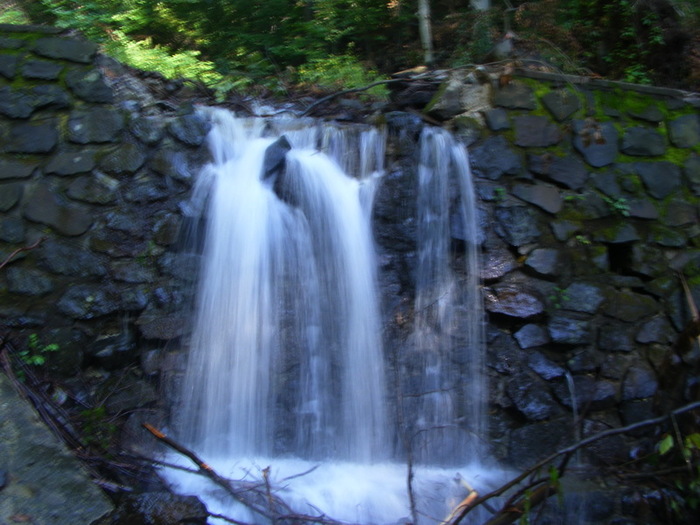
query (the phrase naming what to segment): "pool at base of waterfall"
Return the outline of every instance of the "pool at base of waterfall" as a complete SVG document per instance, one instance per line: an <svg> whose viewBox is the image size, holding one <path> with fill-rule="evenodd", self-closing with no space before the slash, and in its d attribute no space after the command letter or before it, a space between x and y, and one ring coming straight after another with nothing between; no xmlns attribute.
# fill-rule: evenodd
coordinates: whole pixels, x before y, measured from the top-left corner
<svg viewBox="0 0 700 525"><path fill-rule="evenodd" d="M389 525L413 523L407 484L409 471L406 464L386 462L369 465L345 462L316 462L292 458L258 458L215 460L209 463L217 474L233 481L233 488L243 493L257 491L259 498L252 497L267 511L272 500L289 506L287 516L297 515L350 524L367 525ZM414 477L412 482L417 521L421 524L442 523L467 495L470 486L482 496L504 483L511 476L498 467L481 465L467 465L462 467L444 468L418 465L412 469ZM161 475L176 492L187 495L197 495L206 505L210 514L218 514L243 523L256 524L269 523L268 519L235 500L233 496L204 476L171 468L162 469ZM169 457L168 462L192 468L183 457ZM232 522L217 518L210 518L209 524L224 524ZM480 516L480 512L475 510L472 519Z"/></svg>

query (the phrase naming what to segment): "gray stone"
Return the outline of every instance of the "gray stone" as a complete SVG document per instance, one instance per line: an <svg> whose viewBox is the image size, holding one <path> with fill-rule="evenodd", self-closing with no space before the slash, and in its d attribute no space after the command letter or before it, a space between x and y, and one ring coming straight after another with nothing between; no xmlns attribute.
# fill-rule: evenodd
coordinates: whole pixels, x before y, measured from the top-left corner
<svg viewBox="0 0 700 525"><path fill-rule="evenodd" d="M645 322L639 331L636 336L636 341L643 344L652 343L667 344L671 342L675 339L676 333L667 318L661 316L657 316Z"/></svg>
<svg viewBox="0 0 700 525"><path fill-rule="evenodd" d="M622 388L622 399L626 401L647 398L652 396L658 391L658 381L653 371L648 367L641 365L635 365L629 369L623 381Z"/></svg>
<svg viewBox="0 0 700 525"><path fill-rule="evenodd" d="M45 167L44 172L48 174L52 174L64 176L90 172L96 166L96 152L83 148L76 151L64 151L58 152L51 157L51 159Z"/></svg>
<svg viewBox="0 0 700 525"><path fill-rule="evenodd" d="M512 317L526 319L541 314L544 310L544 305L541 299L530 291L511 285L500 285L495 287L485 289L485 307L488 312L505 315Z"/></svg>
<svg viewBox="0 0 700 525"><path fill-rule="evenodd" d="M687 242L687 239L683 232L676 228L670 228L659 225L654 225L653 229L650 235L650 240L653 242L662 246L674 248L681 248L685 246Z"/></svg>
<svg viewBox="0 0 700 525"><path fill-rule="evenodd" d="M181 336L187 332L187 319L158 310L146 310L141 315L136 322L143 337L150 340L162 340L167 341Z"/></svg>
<svg viewBox="0 0 700 525"><path fill-rule="evenodd" d="M509 129L511 126L507 111L501 108L493 108L485 112L484 116L489 129L493 131L501 131Z"/></svg>
<svg viewBox="0 0 700 525"><path fill-rule="evenodd" d="M567 371L561 366L552 361L539 352L533 352L528 355L527 363L529 367L545 380L549 381L553 379L564 377Z"/></svg>
<svg viewBox="0 0 700 525"><path fill-rule="evenodd" d="M118 138L124 126L124 118L121 112L115 109L99 108L76 111L71 113L68 123L68 139L72 142L82 144L112 142Z"/></svg>
<svg viewBox="0 0 700 525"><path fill-rule="evenodd" d="M182 225L182 220L181 216L171 213L167 213L157 219L153 228L153 239L158 245L165 246L171 245L178 241Z"/></svg>
<svg viewBox="0 0 700 525"><path fill-rule="evenodd" d="M152 202L166 199L171 196L171 191L163 180L147 174L139 174L128 184L128 189L124 195L125 200L129 202L140 203Z"/></svg>
<svg viewBox="0 0 700 525"><path fill-rule="evenodd" d="M211 127L211 123L204 117L197 113L180 116L169 124L167 129L176 139L185 144L191 146L198 146L203 143Z"/></svg>
<svg viewBox="0 0 700 525"><path fill-rule="evenodd" d="M693 192L696 196L700 196L700 155L694 154L688 157L685 162L683 168L686 177L690 183Z"/></svg>
<svg viewBox="0 0 700 525"><path fill-rule="evenodd" d="M34 121L30 122L21 122L15 123L11 126L5 147L5 151L16 153L47 153L53 150L57 145L59 136L57 127L55 122L51 121Z"/></svg>
<svg viewBox="0 0 700 525"><path fill-rule="evenodd" d="M80 284L70 287L68 290L59 300L56 305L59 311L64 314L75 319L86 320L102 316L119 311L122 306L115 291L101 285L85 284Z"/></svg>
<svg viewBox="0 0 700 525"><path fill-rule="evenodd" d="M584 164L578 157L571 155L560 157L549 154L541 155L528 155L528 166L529 170L536 174L545 176L547 179L575 190L581 189L588 178L588 172Z"/></svg>
<svg viewBox="0 0 700 525"><path fill-rule="evenodd" d="M150 268L137 260L118 260L112 262L110 266L111 272L115 280L130 283L151 283L155 281L156 275L154 268Z"/></svg>
<svg viewBox="0 0 700 525"><path fill-rule="evenodd" d="M113 102L113 91L106 83L100 72L95 69L72 69L65 75L66 83L76 96L87 102L103 103L108 104Z"/></svg>
<svg viewBox="0 0 700 525"><path fill-rule="evenodd" d="M71 199L94 204L109 204L115 202L119 194L119 183L118 181L97 171L93 176L85 176L75 179L68 187L67 194Z"/></svg>
<svg viewBox="0 0 700 525"><path fill-rule="evenodd" d="M20 243L25 241L25 228L24 221L17 217L0 217L0 240L9 243Z"/></svg>
<svg viewBox="0 0 700 525"><path fill-rule="evenodd" d="M191 183L192 179L192 174L186 154L182 151L173 147L163 147L158 150L150 161L149 166L156 172L168 178L187 183Z"/></svg>
<svg viewBox="0 0 700 525"><path fill-rule="evenodd" d="M598 338L598 348L607 352L633 352L637 347L634 340L633 334L629 326L625 326L621 323L616 323L608 322L600 326Z"/></svg>
<svg viewBox="0 0 700 525"><path fill-rule="evenodd" d="M550 213L555 214L561 210L563 203L559 190L555 187L539 183L541 184L519 184L515 185L512 190L512 194L526 202L533 204Z"/></svg>
<svg viewBox="0 0 700 525"><path fill-rule="evenodd" d="M110 525L174 525L178 524L199 525L206 525L208 517L207 507L194 496L185 496L173 494L169 492L149 492L138 494L128 494L121 499L119 506L111 518Z"/></svg>
<svg viewBox="0 0 700 525"><path fill-rule="evenodd" d="M622 139L621 151L627 155L638 156L656 156L663 155L666 151L666 146L663 135L653 129L645 127L634 127L626 129Z"/></svg>
<svg viewBox="0 0 700 525"><path fill-rule="evenodd" d="M573 93L565 89L561 89L556 91L550 91L543 95L541 99L544 105L558 121L564 121L581 108L581 104L579 98Z"/></svg>
<svg viewBox="0 0 700 525"><path fill-rule="evenodd" d="M85 208L64 202L44 185L39 185L32 193L25 204L24 215L29 220L50 226L63 235L76 236L85 233L90 227L93 221L92 215Z"/></svg>
<svg viewBox="0 0 700 525"><path fill-rule="evenodd" d="M640 240L642 238L635 225L630 222L624 220L620 220L610 226L604 227L598 230L593 233L593 241L613 244L622 244Z"/></svg>
<svg viewBox="0 0 700 525"><path fill-rule="evenodd" d="M201 261L200 255L188 253L180 253L166 252L158 261L159 268L165 274L187 281L192 281L196 279Z"/></svg>
<svg viewBox="0 0 700 525"><path fill-rule="evenodd" d="M561 306L568 310L594 314L598 309L605 299L605 293L600 285L581 282L575 282L569 286L564 291L564 295L568 298Z"/></svg>
<svg viewBox="0 0 700 525"><path fill-rule="evenodd" d="M265 152L262 173L262 178L265 179L276 178L284 171L286 164L286 154L292 148L286 136L283 135L273 143L269 145Z"/></svg>
<svg viewBox="0 0 700 525"><path fill-rule="evenodd" d="M697 206L684 200L672 199L667 204L666 210L661 222L666 226L671 227L681 227L696 224L698 219Z"/></svg>
<svg viewBox="0 0 700 525"><path fill-rule="evenodd" d="M507 174L511 175L518 174L522 168L522 162L519 156L512 150L505 137L500 135L486 139L482 144L471 149L470 154L470 163L474 174L478 176L492 180L498 180L502 175Z"/></svg>
<svg viewBox="0 0 700 525"><path fill-rule="evenodd" d="M612 164L618 156L618 133L612 122L606 122L598 123L594 121L587 120L583 121L578 120L574 122L574 128L575 134L573 143L577 151L582 154L586 162L593 167L601 167Z"/></svg>
<svg viewBox="0 0 700 525"><path fill-rule="evenodd" d="M604 309L606 314L617 319L628 322L634 322L658 312L661 310L659 303L650 296L622 290L612 295Z"/></svg>
<svg viewBox="0 0 700 525"><path fill-rule="evenodd" d="M45 295L54 290L53 282L50 276L39 270L28 268L11 267L6 270L8 289L9 292L23 295L38 296Z"/></svg>
<svg viewBox="0 0 700 525"><path fill-rule="evenodd" d="M585 408L592 410L600 410L614 406L616 399L618 388L615 383L605 380L597 380L587 375L573 375L573 392L567 382L560 382L555 385L554 392L558 399L565 405L571 408L575 405L579 411Z"/></svg>
<svg viewBox="0 0 700 525"><path fill-rule="evenodd" d="M441 120L448 120L464 112L461 100L461 96L464 85L464 80L460 72L455 72L442 84L425 109L426 113L435 118Z"/></svg>
<svg viewBox="0 0 700 525"><path fill-rule="evenodd" d="M6 78L12 80L15 76L18 59L17 55L13 54L0 54L0 75Z"/></svg>
<svg viewBox="0 0 700 525"><path fill-rule="evenodd" d="M514 256L502 243L489 243L485 248L483 255L483 263L481 267L481 278L485 280L490 280L497 279L507 274L518 266Z"/></svg>
<svg viewBox="0 0 700 525"><path fill-rule="evenodd" d="M48 37L37 39L33 47L33 51L37 54L48 58L59 59L82 63L90 63L96 54L98 49L95 43L85 41L81 41L74 38Z"/></svg>
<svg viewBox="0 0 700 525"><path fill-rule="evenodd" d="M2 490L0 501L0 521L4 523L15 523L21 513L30 516L33 524L70 525L94 523L112 510L110 502L90 479L72 453L41 423L32 406L16 393L5 374L0 374L0 455L2 466L11 476L11 480Z"/></svg>
<svg viewBox="0 0 700 525"><path fill-rule="evenodd" d="M681 173L679 167L672 163L665 161L657 162L643 162L635 163L635 168L650 195L657 199L663 199L680 189L681 185Z"/></svg>
<svg viewBox="0 0 700 525"><path fill-rule="evenodd" d="M587 344L593 341L595 334L589 318L585 318L571 314L557 312L550 317L547 328L552 341L556 343L581 345L582 344Z"/></svg>
<svg viewBox="0 0 700 525"><path fill-rule="evenodd" d="M525 468L529 465L550 455L554 451L571 442L573 438L570 417L563 419L558 419L530 424L511 430L509 435L507 460L508 464L520 468Z"/></svg>
<svg viewBox="0 0 700 525"><path fill-rule="evenodd" d="M532 110L537 108L537 103L532 88L520 82L511 82L497 90L496 89L494 100L495 105L511 109L523 109Z"/></svg>
<svg viewBox="0 0 700 525"><path fill-rule="evenodd" d="M688 114L669 121L668 126L670 140L674 146L682 148L690 148L700 143L700 120L697 114Z"/></svg>
<svg viewBox="0 0 700 525"><path fill-rule="evenodd" d="M30 78L46 80L57 80L64 66L60 63L44 60L27 60L22 67L22 75L27 78Z"/></svg>
<svg viewBox="0 0 700 525"><path fill-rule="evenodd" d="M122 144L114 151L105 156L99 163L100 168L106 172L113 175L133 174L142 167L146 160L146 155L142 148L138 145L133 143L128 142Z"/></svg>
<svg viewBox="0 0 700 525"><path fill-rule="evenodd" d="M542 326L535 324L527 324L514 333L514 337L517 341L520 348L527 349L547 345L550 341L550 340L547 330Z"/></svg>
<svg viewBox="0 0 700 525"><path fill-rule="evenodd" d="M546 276L554 276L558 273L560 264L560 254L559 250L551 248L539 248L534 250L530 253L525 261L525 265L538 273L538 274Z"/></svg>
<svg viewBox="0 0 700 525"><path fill-rule="evenodd" d="M52 273L70 276L80 277L95 276L102 276L106 274L106 270L101 258L89 251L77 246L73 243L67 243L54 239L47 239L38 249L41 266Z"/></svg>
<svg viewBox="0 0 700 525"><path fill-rule="evenodd" d="M15 206L21 198L23 191L23 183L5 183L0 185L0 212L6 212Z"/></svg>
<svg viewBox="0 0 700 525"><path fill-rule="evenodd" d="M628 207L630 217L653 220L659 218L658 204L647 198L632 198L627 200L629 208Z"/></svg>
<svg viewBox="0 0 700 525"><path fill-rule="evenodd" d="M536 241L542 235L540 231L533 213L529 208L518 206L513 207L500 207L495 210L496 228L496 232L507 242L513 246L519 246Z"/></svg>
<svg viewBox="0 0 700 525"><path fill-rule="evenodd" d="M559 220L550 222L550 226L554 235L558 241L565 241L569 239L574 233L581 230L581 225L577 222L566 220Z"/></svg>
<svg viewBox="0 0 700 525"><path fill-rule="evenodd" d="M19 179L28 178L38 166L37 162L29 160L19 160L0 158L0 180L7 179Z"/></svg>
<svg viewBox="0 0 700 525"><path fill-rule="evenodd" d="M541 380L537 380L526 374L518 374L511 378L507 386L507 391L516 408L528 419L534 421L540 421L545 419L549 419L561 413L562 409L547 391L546 386Z"/></svg>
<svg viewBox="0 0 700 525"><path fill-rule="evenodd" d="M522 115L514 118L515 138L515 144L522 147L546 147L554 145L560 142L562 138L561 132L558 126L545 117L532 115Z"/></svg>
<svg viewBox="0 0 700 525"><path fill-rule="evenodd" d="M642 120L653 123L661 123L664 119L664 114L657 105L652 104L640 109L633 109L629 111L629 115L637 119Z"/></svg>
<svg viewBox="0 0 700 525"><path fill-rule="evenodd" d="M165 133L165 126L161 118L141 116L133 120L130 124L130 130L138 140L147 145L155 145L162 139Z"/></svg>

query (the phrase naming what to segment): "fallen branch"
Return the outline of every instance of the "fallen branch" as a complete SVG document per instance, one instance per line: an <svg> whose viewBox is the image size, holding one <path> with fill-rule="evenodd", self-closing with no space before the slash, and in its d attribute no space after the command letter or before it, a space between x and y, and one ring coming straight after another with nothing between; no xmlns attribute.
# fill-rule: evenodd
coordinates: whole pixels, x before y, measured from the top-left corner
<svg viewBox="0 0 700 525"><path fill-rule="evenodd" d="M452 521L450 525L458 525L472 510L490 499L500 496L523 481L529 476L551 463L560 456L569 456L577 450L586 447L592 443L611 436L622 434L638 429L663 423L670 418L695 409L700 409L700 400L678 408L662 416L641 421L623 427L606 430L575 443L550 455L500 487L474 501L472 505L466 508ZM499 515L495 516L489 524L500 523L510 523L508 522L492 522L501 516L507 513L509 509L501 509Z"/></svg>
<svg viewBox="0 0 700 525"><path fill-rule="evenodd" d="M0 265L0 269L4 268L15 256L22 252L32 250L39 246L47 237L40 237L36 242L29 246L21 247L13 251Z"/></svg>

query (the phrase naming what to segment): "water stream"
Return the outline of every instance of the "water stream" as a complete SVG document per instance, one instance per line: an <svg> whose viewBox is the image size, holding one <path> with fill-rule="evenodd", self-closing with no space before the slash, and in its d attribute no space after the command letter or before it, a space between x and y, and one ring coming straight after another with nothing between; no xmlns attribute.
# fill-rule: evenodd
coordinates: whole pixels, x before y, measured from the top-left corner
<svg viewBox="0 0 700 525"><path fill-rule="evenodd" d="M257 477L269 465L271 482L285 486L280 495L299 513L325 516L356 523L394 523L410 515L405 464L397 459L414 453L416 513L424 524L441 521L464 490L454 480L455 473L468 471L471 484L486 487L498 474L482 465L478 436L483 437L482 318L478 288L478 255L473 196L466 151L441 130L426 130L422 137L419 169L418 266L416 277L415 325L410 343L421 358L416 402L407 407L413 431L422 437L414 451L398 450L394 392L389 392L383 346L376 258L371 226L372 198L384 172L385 138L381 131L371 127L349 129L296 120L266 121L236 118L223 110L206 110L214 125L209 140L213 160L200 174L189 209L204 226L201 270L188 363L175 424L179 438L224 475L236 478ZM252 523L264 523L260 516L227 501L199 478L172 471L165 475L181 492L199 494L211 510ZM266 152L286 145L283 135L290 146L283 168L264 174ZM462 238L458 257L454 257L453 237ZM458 236L451 229L455 223L462 226Z"/></svg>

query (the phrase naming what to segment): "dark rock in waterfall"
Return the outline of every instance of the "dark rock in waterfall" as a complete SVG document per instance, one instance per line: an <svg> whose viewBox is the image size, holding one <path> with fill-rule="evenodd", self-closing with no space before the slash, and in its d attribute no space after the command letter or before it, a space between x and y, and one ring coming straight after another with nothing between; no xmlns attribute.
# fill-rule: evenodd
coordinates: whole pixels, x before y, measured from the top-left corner
<svg viewBox="0 0 700 525"><path fill-rule="evenodd" d="M547 389L546 383L525 373L513 375L508 383L507 388L507 392L517 409L529 420L536 421L552 418L562 413L562 409L549 393Z"/></svg>
<svg viewBox="0 0 700 525"><path fill-rule="evenodd" d="M488 281L502 277L519 266L515 257L504 243L496 237L486 240L482 253L483 263L481 266L481 278Z"/></svg>
<svg viewBox="0 0 700 525"><path fill-rule="evenodd" d="M700 120L697 114L688 114L669 121L668 126L670 139L674 146L682 148L690 148L700 143Z"/></svg>
<svg viewBox="0 0 700 525"><path fill-rule="evenodd" d="M53 273L70 276L80 277L93 276L102 276L106 274L106 269L101 258L93 253L71 243L65 243L55 239L49 239L42 243L38 249L41 267Z"/></svg>
<svg viewBox="0 0 700 525"><path fill-rule="evenodd" d="M541 314L544 310L544 304L538 296L531 292L515 285L501 285L485 289L485 307L488 312L505 315L512 317L526 319Z"/></svg>
<svg viewBox="0 0 700 525"><path fill-rule="evenodd" d="M115 175L126 175L135 173L146 162L146 155L142 147L135 143L125 142L115 150L111 152L101 159L99 165L101 169L110 174Z"/></svg>
<svg viewBox="0 0 700 525"><path fill-rule="evenodd" d="M504 136L499 135L497 136L488 138L470 150L470 162L473 173L477 176L493 180L497 180L504 174L514 175L519 173L522 169L522 164L520 156L513 151Z"/></svg>
<svg viewBox="0 0 700 525"><path fill-rule="evenodd" d="M590 119L585 120L574 120L573 125L575 134L573 143L575 148L581 153L588 164L594 167L602 167L613 163L618 155L618 133L612 122L597 122Z"/></svg>
<svg viewBox="0 0 700 525"><path fill-rule="evenodd" d="M169 492L148 492L143 494L127 495L122 498L118 507L107 519L100 521L97 525L206 525L208 517L208 513L205 505L195 496L188 496L176 495Z"/></svg>
<svg viewBox="0 0 700 525"><path fill-rule="evenodd" d="M665 161L658 162L640 162L635 164L636 171L642 180L647 190L651 196L657 199L663 199L679 189L681 186L681 173L679 168L675 164Z"/></svg>
<svg viewBox="0 0 700 525"><path fill-rule="evenodd" d="M605 299L606 293L601 285L581 282L577 282L572 284L564 290L563 295L566 299L562 303L562 308L569 310L594 314L598 309Z"/></svg>
<svg viewBox="0 0 700 525"><path fill-rule="evenodd" d="M272 180L274 190L280 199L285 200L290 196L284 194L285 188L285 184L278 180L283 176L286 164L286 155L291 148L291 145L284 134L273 143L269 145L265 152L261 176L263 180Z"/></svg>
<svg viewBox="0 0 700 525"><path fill-rule="evenodd" d="M650 296L623 290L611 295L603 311L608 315L617 319L628 322L635 322L645 317L650 316L660 311L660 304Z"/></svg>
<svg viewBox="0 0 700 525"><path fill-rule="evenodd" d="M666 145L663 135L657 131L653 129L645 127L633 127L626 130L622 138L621 151L627 155L638 156L656 156L663 155L666 151Z"/></svg>
<svg viewBox="0 0 700 525"><path fill-rule="evenodd" d="M527 361L527 365L542 378L548 381L554 379L562 377L565 375L566 371L563 367L555 363L539 352L534 351L528 355ZM548 335L546 340L549 341Z"/></svg>
<svg viewBox="0 0 700 525"><path fill-rule="evenodd" d="M587 407L592 410L600 410L614 406L616 399L618 388L614 382L606 380L597 380L588 375L573 375L573 388L571 388L567 381L561 380L554 385L554 393L561 403L570 408L576 406L579 411L585 407Z"/></svg>
<svg viewBox="0 0 700 525"><path fill-rule="evenodd" d="M514 118L515 138L515 144L522 147L545 147L552 146L560 142L562 138L561 132L558 126L545 117L532 115L523 115Z"/></svg>
<svg viewBox="0 0 700 525"><path fill-rule="evenodd" d="M536 461L548 456L554 451L571 442L573 438L570 417L530 424L514 429L510 431L507 460L509 464L519 468L524 468Z"/></svg>
<svg viewBox="0 0 700 525"><path fill-rule="evenodd" d="M598 349L609 352L631 352L635 350L636 346L633 335L630 330L630 328L622 323L606 322L599 328L598 339Z"/></svg>
<svg viewBox="0 0 700 525"><path fill-rule="evenodd" d="M561 263L561 255L559 250L551 248L539 248L534 250L530 253L525 261L525 266L533 270L543 276L554 276L558 273Z"/></svg>
<svg viewBox="0 0 700 525"><path fill-rule="evenodd" d="M93 175L88 175L75 179L68 187L67 194L71 199L96 204L109 204L115 202L119 196L119 182L112 178L106 175L96 171Z"/></svg>
<svg viewBox="0 0 700 525"><path fill-rule="evenodd" d="M581 108L581 103L578 97L573 93L566 89L561 89L556 91L550 91L541 97L541 99L544 105L557 120L561 122L568 118Z"/></svg>
<svg viewBox="0 0 700 525"><path fill-rule="evenodd" d="M80 284L70 287L68 290L59 300L56 305L60 312L74 319L86 320L91 319L115 312L121 309L122 305L116 290L99 285L87 284Z"/></svg>
<svg viewBox="0 0 700 525"><path fill-rule="evenodd" d="M669 321L665 317L657 316L645 322L637 334L635 340L639 343L645 344L648 343L655 343L666 344L673 341L675 339L676 333L673 329Z"/></svg>
<svg viewBox="0 0 700 525"><path fill-rule="evenodd" d="M484 117L487 125L491 131L501 131L510 129L511 125L507 111L501 108L494 108L484 112Z"/></svg>
<svg viewBox="0 0 700 525"><path fill-rule="evenodd" d="M378 243L382 246L403 254L416 250L417 221L415 221L417 201L416 191L417 179L414 172L401 169L393 170L382 177L375 197L373 211L373 223Z"/></svg>

